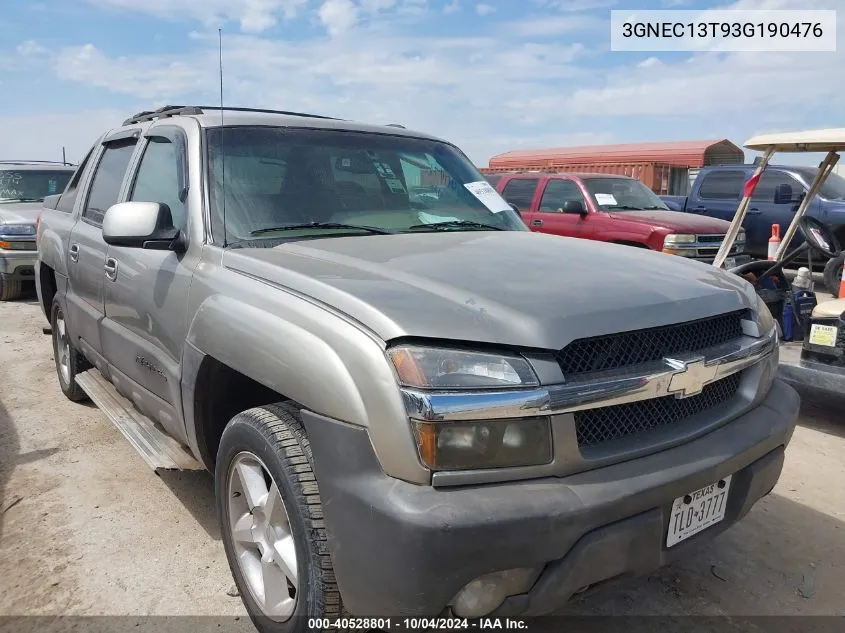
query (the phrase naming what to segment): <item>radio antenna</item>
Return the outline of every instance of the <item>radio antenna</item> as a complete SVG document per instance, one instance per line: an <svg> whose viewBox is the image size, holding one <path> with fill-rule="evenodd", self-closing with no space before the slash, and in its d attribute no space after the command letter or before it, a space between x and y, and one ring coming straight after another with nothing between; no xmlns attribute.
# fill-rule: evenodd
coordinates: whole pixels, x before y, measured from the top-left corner
<svg viewBox="0 0 845 633"><path fill-rule="evenodd" d="M219 71L220 107L220 120L221 124L220 135L221 178L221 191L222 211L223 233L223 247L227 247L226 208L225 175L225 156L223 136L224 134L224 110L223 87L222 45L222 28L218 28L219 49L218 53Z"/></svg>

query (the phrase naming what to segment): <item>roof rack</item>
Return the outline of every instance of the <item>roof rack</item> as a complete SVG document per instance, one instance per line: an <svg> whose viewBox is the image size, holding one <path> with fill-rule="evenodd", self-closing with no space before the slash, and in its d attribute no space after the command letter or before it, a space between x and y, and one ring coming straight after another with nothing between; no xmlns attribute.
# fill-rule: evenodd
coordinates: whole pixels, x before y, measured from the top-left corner
<svg viewBox="0 0 845 633"><path fill-rule="evenodd" d="M226 111L277 114L323 119L338 120L337 118L321 115L297 112L267 109L239 107L201 106L176 106L168 105L152 111L145 111L135 114L124 121L122 125L131 125L158 119L182 115L200 115L208 111Z"/></svg>
<svg viewBox="0 0 845 633"><path fill-rule="evenodd" d="M17 165L38 164L53 165L72 166L76 166L72 163L60 161L38 160L0 160L0 164L9 165L7 164Z"/></svg>

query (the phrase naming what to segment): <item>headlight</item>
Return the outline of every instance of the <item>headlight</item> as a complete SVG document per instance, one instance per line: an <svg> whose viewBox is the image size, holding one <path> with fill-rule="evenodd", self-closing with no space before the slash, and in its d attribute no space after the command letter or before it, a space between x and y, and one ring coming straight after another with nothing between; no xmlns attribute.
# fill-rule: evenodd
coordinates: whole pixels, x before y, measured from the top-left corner
<svg viewBox="0 0 845 633"><path fill-rule="evenodd" d="M415 433L421 459L430 470L460 470L528 466L547 464L552 461L552 439L549 419L545 417L460 423L439 423L415 422Z"/></svg>
<svg viewBox="0 0 845 633"><path fill-rule="evenodd" d="M664 242L665 245L678 244L687 244L696 242L696 236L688 234L670 234L665 237Z"/></svg>
<svg viewBox="0 0 845 633"><path fill-rule="evenodd" d="M388 351L401 385L410 387L442 389L499 389L503 388L536 386L540 383L527 361L517 355L504 355L465 351L443 348L433 348L410 346L399 346Z"/></svg>
<svg viewBox="0 0 845 633"><path fill-rule="evenodd" d="M0 224L0 235L5 235L9 236L14 235L35 235L36 231L36 228L34 224Z"/></svg>

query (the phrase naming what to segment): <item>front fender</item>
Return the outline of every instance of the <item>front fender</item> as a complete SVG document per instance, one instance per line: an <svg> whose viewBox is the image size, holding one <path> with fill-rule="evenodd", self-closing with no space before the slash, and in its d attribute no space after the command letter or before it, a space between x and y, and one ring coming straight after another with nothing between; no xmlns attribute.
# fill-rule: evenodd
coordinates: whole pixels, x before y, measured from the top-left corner
<svg viewBox="0 0 845 633"><path fill-rule="evenodd" d="M368 429L372 444L385 472L395 477L418 483L428 483L430 476L419 460L415 443L392 368L384 353L384 343L350 322L312 303L285 293L271 291L266 305L249 304L227 295L217 294L208 297L199 305L189 326L187 344L309 410L324 416Z"/></svg>

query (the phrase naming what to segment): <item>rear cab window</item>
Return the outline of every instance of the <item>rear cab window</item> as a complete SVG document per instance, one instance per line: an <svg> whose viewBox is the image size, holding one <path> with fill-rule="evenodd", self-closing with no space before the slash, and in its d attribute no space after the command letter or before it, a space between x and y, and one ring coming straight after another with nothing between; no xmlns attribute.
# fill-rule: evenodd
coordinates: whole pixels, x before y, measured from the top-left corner
<svg viewBox="0 0 845 633"><path fill-rule="evenodd" d="M539 178L529 178L515 177L509 179L502 192L502 195L506 201L516 206L522 211L528 211L531 207L539 182Z"/></svg>
<svg viewBox="0 0 845 633"><path fill-rule="evenodd" d="M718 200L738 200L745 181L745 172L737 170L721 171L706 173L700 186L698 195L701 199Z"/></svg>
<svg viewBox="0 0 845 633"><path fill-rule="evenodd" d="M127 138L107 143L94 174L82 214L83 220L96 226L101 226L106 210L111 206L117 203L126 172L137 144L137 138Z"/></svg>

